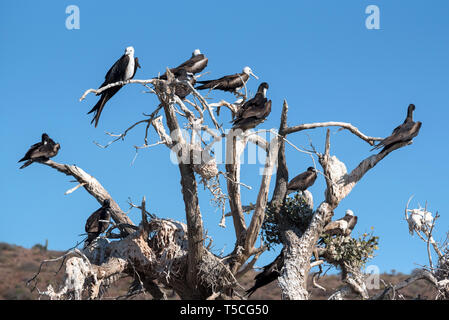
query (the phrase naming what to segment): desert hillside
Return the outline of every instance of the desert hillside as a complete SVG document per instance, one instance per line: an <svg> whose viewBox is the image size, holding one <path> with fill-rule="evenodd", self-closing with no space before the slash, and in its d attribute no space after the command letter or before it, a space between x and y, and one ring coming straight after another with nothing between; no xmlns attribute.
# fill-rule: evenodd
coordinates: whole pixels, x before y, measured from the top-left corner
<svg viewBox="0 0 449 320"><path fill-rule="evenodd" d="M37 290L30 290L34 285L26 286L27 280L31 279L38 270L42 260L56 258L62 255L63 252L48 250L42 245L35 245L32 249L28 249L18 246L5 243L0 243L0 300L14 300L37 299L38 295ZM44 290L50 284L57 288L57 284L61 283L63 276L61 271L57 272L60 266L60 262L55 262L43 266L41 273L38 279L37 286L40 290ZM399 292L405 299L416 299L418 296L422 299L432 299L435 293L429 285L423 281L419 281L407 287ZM338 288L343 285L338 275L329 275L322 278L317 282L327 290L325 292L316 288L312 289L312 299L325 299ZM251 299L280 299L280 290L275 281L269 285L256 291L251 297ZM110 287L105 296L106 299L114 299L125 295L132 280L129 277L118 280L118 286ZM382 274L381 277L387 284L391 283L394 284L406 279L408 275L397 273L392 274ZM240 281L243 287L248 288L252 286L255 272L250 272ZM141 294L133 297L133 299L151 299L150 295ZM170 299L177 299L176 295L170 292L166 292Z"/></svg>

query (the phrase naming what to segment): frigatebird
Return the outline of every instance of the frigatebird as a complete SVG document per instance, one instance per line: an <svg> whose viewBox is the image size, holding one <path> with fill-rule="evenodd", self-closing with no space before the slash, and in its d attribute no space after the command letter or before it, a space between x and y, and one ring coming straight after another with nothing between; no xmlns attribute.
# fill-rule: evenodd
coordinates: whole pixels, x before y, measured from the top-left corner
<svg viewBox="0 0 449 320"><path fill-rule="evenodd" d="M346 210L345 216L337 220L331 222L327 224L323 230L323 233L331 236L336 235L349 236L357 223L358 219L358 217L354 215L353 211L348 209L349 210Z"/></svg>
<svg viewBox="0 0 449 320"><path fill-rule="evenodd" d="M131 46L126 48L125 54L121 56L109 70L106 75L103 83L100 88L116 82L129 80L133 78L137 70L137 68L141 68L137 57L134 57L134 48ZM95 122L95 127L97 127L100 116L103 109L107 101L119 91L122 87L122 85L118 85L110 88L102 92L99 100L95 106L87 113L89 114L95 112L94 118L92 119L91 123Z"/></svg>
<svg viewBox="0 0 449 320"><path fill-rule="evenodd" d="M248 298L259 288L269 284L278 278L281 270L284 264L283 249L280 254L276 258L274 261L264 267L263 266L263 271L258 274L254 277L255 282L254 286L247 290L246 289L246 294Z"/></svg>
<svg viewBox="0 0 449 320"><path fill-rule="evenodd" d="M246 66L241 73L237 73L232 75L228 75L215 80L196 81L201 84L202 84L195 89L201 90L205 89L218 90L226 91L235 93L241 89L246 84L251 74L254 78L259 79L252 71L250 67Z"/></svg>
<svg viewBox="0 0 449 320"><path fill-rule="evenodd" d="M199 49L196 49L192 54L191 58L175 68L171 68L170 71L174 74L175 78L180 76L179 72L182 72L183 69L188 73L196 74L202 71L207 66L208 62L208 58L206 58L204 54L201 53ZM167 78L167 76L164 72L164 74L156 78L164 80L168 79Z"/></svg>
<svg viewBox="0 0 449 320"><path fill-rule="evenodd" d="M177 83L175 86L175 94L182 100L192 92L192 89L187 84L183 83ZM176 79L180 81L188 81L192 86L193 87L195 85L196 81L194 76L192 72L187 72L186 69L180 69L177 73Z"/></svg>
<svg viewBox="0 0 449 320"><path fill-rule="evenodd" d="M307 171L304 172L300 174L295 177L288 183L287 190L287 194L297 191L304 191L314 184L315 181L317 177L317 172L315 168L313 167L308 167Z"/></svg>
<svg viewBox="0 0 449 320"><path fill-rule="evenodd" d="M381 152L381 153L389 149L393 146L400 143L409 142L418 135L420 129L423 122L413 122L413 112L415 109L415 104L410 104L407 111L407 116L403 123L394 129L391 135L378 143L371 151L375 149L380 149L378 148L384 147Z"/></svg>
<svg viewBox="0 0 449 320"><path fill-rule="evenodd" d="M106 231L109 225L111 216L110 209L110 200L106 198L103 202L102 207L97 210L90 215L86 222L85 226L85 230L88 235L86 242L86 246L87 246L102 233Z"/></svg>
<svg viewBox="0 0 449 320"><path fill-rule="evenodd" d="M266 93L269 87L267 83L265 81L259 85L256 95L251 99L245 102L239 109L234 120L230 121L233 123L233 129L240 129L245 130L256 127L259 124L265 121L266 117L270 114L271 110L271 100L267 100Z"/></svg>
<svg viewBox="0 0 449 320"><path fill-rule="evenodd" d="M32 145L27 152L23 158L18 161L19 162L27 161L19 168L22 169L24 168L36 161L38 162L45 161L57 155L60 148L60 144L54 142L46 133L42 133L41 142Z"/></svg>

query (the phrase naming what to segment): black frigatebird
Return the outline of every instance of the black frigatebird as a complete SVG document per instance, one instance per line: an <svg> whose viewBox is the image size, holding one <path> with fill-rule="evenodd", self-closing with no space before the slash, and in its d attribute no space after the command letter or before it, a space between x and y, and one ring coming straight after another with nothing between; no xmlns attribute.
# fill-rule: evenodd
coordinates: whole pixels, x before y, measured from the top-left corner
<svg viewBox="0 0 449 320"><path fill-rule="evenodd" d="M246 66L241 73L237 73L232 75L228 75L215 80L196 81L201 84L195 89L201 90L205 89L218 90L226 91L235 93L241 89L246 84L251 74L254 78L259 79L252 71L250 67Z"/></svg>
<svg viewBox="0 0 449 320"><path fill-rule="evenodd" d="M295 177L288 183L287 190L287 194L297 191L304 191L308 189L309 187L313 185L317 177L317 172L315 168L313 167L308 167L307 171L304 172L300 174Z"/></svg>
<svg viewBox="0 0 449 320"><path fill-rule="evenodd" d="M371 151L375 149L380 149L378 148L384 147L381 152L381 153L387 150L393 146L400 143L409 142L418 135L420 129L423 122L413 122L413 112L415 109L415 104L410 104L407 111L407 116L403 123L394 129L391 135L378 143Z"/></svg>
<svg viewBox="0 0 449 320"><path fill-rule="evenodd" d="M54 142L46 133L42 133L41 142L32 145L27 152L23 158L18 161L19 162L27 161L19 168L22 169L32 164L35 161L39 162L47 160L57 155L60 148L60 144Z"/></svg>
<svg viewBox="0 0 449 320"><path fill-rule="evenodd" d="M247 290L246 289L246 294L248 298L259 288L269 284L278 278L281 270L284 264L283 249L280 254L276 258L274 261L264 267L263 266L263 271L258 274L254 277L255 282L254 286Z"/></svg>
<svg viewBox="0 0 449 320"><path fill-rule="evenodd" d="M85 230L88 235L86 242L86 246L87 246L102 233L106 231L109 225L111 216L110 209L110 200L106 198L103 202L102 207L97 210L90 215L86 222L85 226Z"/></svg>
<svg viewBox="0 0 449 320"><path fill-rule="evenodd" d="M233 129L240 129L245 130L256 127L256 126L264 121L271 111L271 100L267 100L266 93L269 87L267 83L265 81L259 85L256 95L251 99L245 102L239 109L234 120L232 120L233 125Z"/></svg>
<svg viewBox="0 0 449 320"><path fill-rule="evenodd" d="M196 49L192 54L191 58L175 68L171 68L170 71L174 74L175 78L180 76L180 71L181 73L183 69L188 73L195 74L201 72L207 66L208 62L208 58L206 58L204 54L201 53L199 49ZM166 74L164 72L164 74L155 78L163 79L161 80L166 80L167 78Z"/></svg>
<svg viewBox="0 0 449 320"><path fill-rule="evenodd" d="M192 86L193 87L195 85L196 81L194 76L192 72L187 72L186 69L180 69L177 73L176 79L180 81L188 81ZM184 83L177 83L175 87L175 94L182 100L186 98L192 91L190 87L186 84Z"/></svg>

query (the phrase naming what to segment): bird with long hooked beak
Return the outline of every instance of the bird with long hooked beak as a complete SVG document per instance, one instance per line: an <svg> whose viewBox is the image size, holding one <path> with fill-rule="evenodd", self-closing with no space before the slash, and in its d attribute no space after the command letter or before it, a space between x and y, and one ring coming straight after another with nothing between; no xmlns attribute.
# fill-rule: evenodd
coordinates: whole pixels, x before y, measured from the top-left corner
<svg viewBox="0 0 449 320"><path fill-rule="evenodd" d="M125 54L121 56L109 70L106 75L103 84L99 87L101 88L105 86L116 82L129 80L133 78L138 68L141 68L137 57L134 57L134 48L131 46L126 48ZM99 100L95 106L87 113L89 114L95 111L95 114L91 122L91 123L95 123L95 127L97 127L100 116L107 101L113 96L121 89L122 85L118 85L110 88L102 92Z"/></svg>
<svg viewBox="0 0 449 320"><path fill-rule="evenodd" d="M234 93L242 89L249 79L250 76L253 76L256 80L258 78L253 72L250 67L247 66L243 68L242 72L230 75L225 76L215 80L196 81L202 85L195 88L201 90L207 89L214 90L219 90L226 91Z"/></svg>
<svg viewBox="0 0 449 320"><path fill-rule="evenodd" d="M313 167L308 167L307 171L304 172L298 175L291 180L288 184L287 191L288 189L287 194L297 191L304 191L306 190L314 184L317 177L317 172L315 168Z"/></svg>
<svg viewBox="0 0 449 320"><path fill-rule="evenodd" d="M410 104L407 111L407 116L403 123L394 129L391 135L378 143L371 151L379 148L384 147L381 152L381 153L389 149L395 145L400 143L411 142L413 138L417 136L421 127L422 122L413 122L413 113L415 109L415 104Z"/></svg>
<svg viewBox="0 0 449 320"><path fill-rule="evenodd" d="M45 161L57 155L60 148L60 144L54 142L46 133L42 133L41 142L32 145L26 153L24 157L17 162L27 161L19 168L22 169L28 166L34 162L38 162Z"/></svg>
<svg viewBox="0 0 449 320"><path fill-rule="evenodd" d="M259 85L258 90L255 96L251 99L245 102L239 109L235 117L231 122L233 123L233 129L247 130L255 127L259 124L265 121L271 111L271 107L272 103L270 99L269 101L266 94L269 87L267 83L265 81Z"/></svg>

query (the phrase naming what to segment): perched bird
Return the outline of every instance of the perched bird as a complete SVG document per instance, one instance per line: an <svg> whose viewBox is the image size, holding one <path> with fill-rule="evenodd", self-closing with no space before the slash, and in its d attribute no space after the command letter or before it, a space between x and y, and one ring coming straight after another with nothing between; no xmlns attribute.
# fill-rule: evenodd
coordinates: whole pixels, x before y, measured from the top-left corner
<svg viewBox="0 0 449 320"><path fill-rule="evenodd" d="M254 286L247 290L246 289L246 294L248 298L259 288L269 284L278 278L281 270L284 264L283 249L280 254L276 258L273 262L264 267L262 272L258 274L254 277L255 282Z"/></svg>
<svg viewBox="0 0 449 320"><path fill-rule="evenodd" d="M265 121L271 111L271 100L267 100L266 93L269 87L267 83L265 81L259 85L256 95L251 99L247 101L241 106L232 122L234 129L240 129L245 130L256 127L259 124Z"/></svg>
<svg viewBox="0 0 449 320"><path fill-rule="evenodd" d="M18 161L19 162L27 161L19 168L22 169L28 166L32 163L36 161L38 162L45 161L57 155L60 148L60 144L54 142L45 132L42 135L41 141L31 146L23 158Z"/></svg>
<svg viewBox="0 0 449 320"><path fill-rule="evenodd" d="M378 148L384 147L381 152L383 152L387 150L393 146L397 144L411 141L415 137L417 136L421 127L422 123L413 121L413 112L415 109L415 104L410 104L407 112L407 116L403 123L394 129L391 135L378 143L371 151L375 149L380 149Z"/></svg>
<svg viewBox="0 0 449 320"><path fill-rule="evenodd" d="M215 80L198 81L201 85L195 89L201 90L206 89L217 90L221 90L235 93L241 89L246 84L251 74L255 79L259 79L252 71L250 67L246 66L241 73L237 73L232 75L228 75Z"/></svg>
<svg viewBox="0 0 449 320"><path fill-rule="evenodd" d="M407 218L407 221L409 225L409 231L411 235L413 235L415 230L418 231L425 231L430 229L433 223L433 217L431 213L422 208L418 209L412 209L410 214Z"/></svg>
<svg viewBox="0 0 449 320"><path fill-rule="evenodd" d="M174 74L175 78L180 76L179 71L180 73L183 68L187 73L189 73L195 74L201 72L207 66L208 62L208 58L206 58L204 54L201 53L199 49L196 49L192 54L191 58L175 68L171 68L170 71ZM167 77L165 73L159 77L155 77L166 81Z"/></svg>
<svg viewBox="0 0 449 320"><path fill-rule="evenodd" d="M91 215L87 220L85 226L85 230L88 235L86 242L86 246L87 246L102 233L106 231L109 225L111 216L110 209L110 200L106 198L103 202L102 207L97 210L93 213Z"/></svg>
<svg viewBox="0 0 449 320"><path fill-rule="evenodd" d="M177 84L176 85L175 90L175 94L182 100L186 98L192 91L192 90L188 85L181 83ZM193 86L195 85L196 81L193 74L194 73L188 72L184 69L180 69L177 74L176 79L180 81L185 81L187 80Z"/></svg>
<svg viewBox="0 0 449 320"><path fill-rule="evenodd" d="M358 217L354 215L353 211L348 209L349 210L346 210L345 216L337 220L331 222L326 225L323 231L324 234L327 234L331 236L334 235L338 235L349 236L357 223Z"/></svg>
<svg viewBox="0 0 449 320"><path fill-rule="evenodd" d="M317 177L317 172L315 168L313 167L308 167L307 171L304 172L300 174L295 177L288 183L287 190L287 194L297 191L304 191L308 189L309 187L313 185Z"/></svg>
<svg viewBox="0 0 449 320"><path fill-rule="evenodd" d="M100 88L112 83L129 80L133 78L137 70L137 68L141 68L137 57L134 57L134 48L131 46L126 48L125 53L120 59L116 61L114 65L110 68L105 77L105 81L103 83ZM97 127L100 116L103 109L107 101L113 96L121 89L122 85L118 85L110 88L102 92L99 100L95 106L87 113L89 114L95 112L94 118L92 119L91 123L95 122L95 127Z"/></svg>

